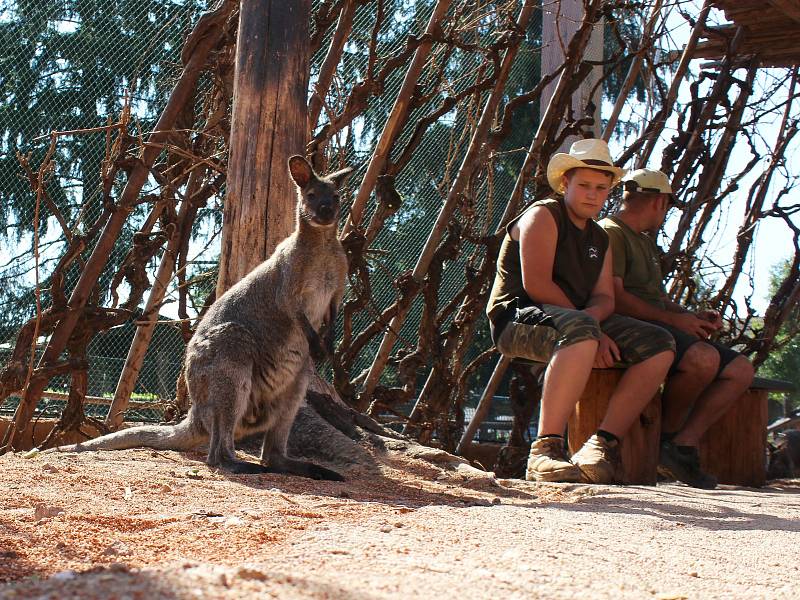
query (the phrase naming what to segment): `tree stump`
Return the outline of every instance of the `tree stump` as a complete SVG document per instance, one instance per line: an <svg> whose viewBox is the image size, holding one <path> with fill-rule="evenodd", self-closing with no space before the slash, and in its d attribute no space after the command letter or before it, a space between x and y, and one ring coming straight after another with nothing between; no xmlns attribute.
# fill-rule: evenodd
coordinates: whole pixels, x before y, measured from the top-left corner
<svg viewBox="0 0 800 600"><path fill-rule="evenodd" d="M703 469L718 478L719 483L755 487L764 486L766 479L766 442L768 419L768 390L751 388L737 400L734 404L703 436L700 446L701 465Z"/></svg>
<svg viewBox="0 0 800 600"><path fill-rule="evenodd" d="M656 394L621 441L621 449L623 468L622 483L633 484L655 485L657 481L657 466L658 462L661 414L660 394ZM568 424L568 444L571 453L575 453L591 435L595 433L607 410L611 396L624 373L624 369L593 369L584 391Z"/></svg>

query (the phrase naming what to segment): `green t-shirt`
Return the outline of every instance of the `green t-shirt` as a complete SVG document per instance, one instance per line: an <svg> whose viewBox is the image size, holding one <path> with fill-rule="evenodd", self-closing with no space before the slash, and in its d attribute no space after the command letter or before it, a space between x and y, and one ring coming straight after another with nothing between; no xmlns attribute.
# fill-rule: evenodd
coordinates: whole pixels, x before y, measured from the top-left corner
<svg viewBox="0 0 800 600"><path fill-rule="evenodd" d="M613 258L613 276L621 278L626 291L647 302L660 308L665 308L664 302L665 292L660 264L658 247L652 237L644 233L637 233L617 217L611 216L599 222L608 234Z"/></svg>

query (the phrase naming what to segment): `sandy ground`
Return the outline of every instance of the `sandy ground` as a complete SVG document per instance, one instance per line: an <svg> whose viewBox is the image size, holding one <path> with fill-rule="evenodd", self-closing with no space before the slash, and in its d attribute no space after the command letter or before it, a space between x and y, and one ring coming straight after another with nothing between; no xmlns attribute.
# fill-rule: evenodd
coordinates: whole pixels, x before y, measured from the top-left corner
<svg viewBox="0 0 800 600"><path fill-rule="evenodd" d="M115 452L0 457L0 598L358 598L690 598L797 598L800 579L800 481L782 481L761 490L730 488L707 492L672 484L652 488L541 484L496 479L473 469L409 458L392 452L375 457L374 468L350 470L347 482L319 482L279 475L229 476L205 467L201 455L135 450Z"/></svg>

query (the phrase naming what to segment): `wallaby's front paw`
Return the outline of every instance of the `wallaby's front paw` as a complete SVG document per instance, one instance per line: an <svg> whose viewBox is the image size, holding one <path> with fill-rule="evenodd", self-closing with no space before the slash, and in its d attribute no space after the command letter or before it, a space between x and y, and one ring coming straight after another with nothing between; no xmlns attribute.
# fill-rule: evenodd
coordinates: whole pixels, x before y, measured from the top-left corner
<svg viewBox="0 0 800 600"><path fill-rule="evenodd" d="M318 480L345 481L344 477L338 473L329 469L316 465L311 465L309 469L309 477Z"/></svg>

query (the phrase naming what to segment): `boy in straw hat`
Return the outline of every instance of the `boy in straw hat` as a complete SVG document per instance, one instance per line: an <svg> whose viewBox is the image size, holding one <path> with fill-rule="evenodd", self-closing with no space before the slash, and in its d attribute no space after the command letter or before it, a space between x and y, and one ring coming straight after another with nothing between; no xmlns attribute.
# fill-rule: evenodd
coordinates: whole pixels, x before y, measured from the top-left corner
<svg viewBox="0 0 800 600"><path fill-rule="evenodd" d="M755 370L745 357L722 345L707 340L708 336L721 327L721 316L715 311L692 312L668 300L663 282L658 249L650 233L660 230L670 205L677 204L667 176L659 171L640 169L628 173L623 179L625 188L621 210L614 216L603 220L600 224L609 235L613 258L613 279L617 312L654 323L668 330L676 340L676 355L667 379L662 397L662 438L659 470L694 487L709 489L716 487L716 478L701 471L698 450L699 439L707 430L749 386Z"/></svg>
<svg viewBox="0 0 800 600"><path fill-rule="evenodd" d="M568 154L555 154L547 166L547 177L552 189L564 197L536 202L508 225L498 258L497 272L487 309L494 342L502 354L547 363L540 409L538 436L531 446L526 479L541 481L612 483L618 480L620 463L619 441L658 389L674 357L674 342L668 332L656 326L614 314L612 259L606 232L593 221L601 209L612 187L618 183L624 171L614 166L605 141L590 139L574 142ZM605 368L620 362L629 366L611 398L609 408L598 430L571 459L567 457L563 436L568 419L582 393L593 367Z"/></svg>

